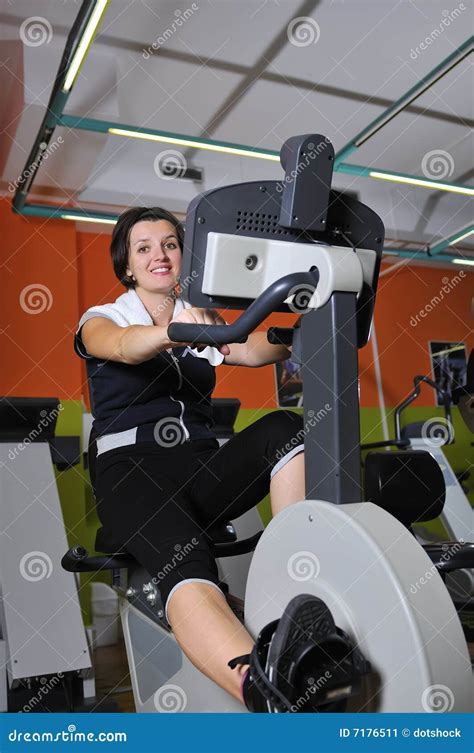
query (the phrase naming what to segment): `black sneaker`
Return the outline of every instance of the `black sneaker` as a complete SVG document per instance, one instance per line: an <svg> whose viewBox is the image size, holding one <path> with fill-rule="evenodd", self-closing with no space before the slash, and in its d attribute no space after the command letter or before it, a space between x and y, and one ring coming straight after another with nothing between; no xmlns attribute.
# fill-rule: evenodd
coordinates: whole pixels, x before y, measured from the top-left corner
<svg viewBox="0 0 474 753"><path fill-rule="evenodd" d="M360 692L361 678L370 671L370 665L344 632L336 626L330 610L322 600L307 594L299 594L290 601L281 618L268 624L260 633L250 655L237 658L228 663L233 668L238 664L249 663L249 671L244 682L243 691L245 705L250 711L272 713L330 711L344 711L348 697Z"/></svg>
<svg viewBox="0 0 474 753"><path fill-rule="evenodd" d="M268 651L266 673L270 681L291 704L290 712L343 711L348 698L359 693L361 689L361 678L370 671L370 665L354 645L347 634L336 626L331 612L323 600L311 595L299 594L289 602L277 626Z"/></svg>

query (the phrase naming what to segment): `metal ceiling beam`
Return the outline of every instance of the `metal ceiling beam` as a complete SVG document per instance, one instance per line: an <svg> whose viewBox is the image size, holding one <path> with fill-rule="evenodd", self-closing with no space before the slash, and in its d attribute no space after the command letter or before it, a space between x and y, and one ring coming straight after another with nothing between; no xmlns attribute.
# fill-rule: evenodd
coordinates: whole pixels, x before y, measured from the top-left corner
<svg viewBox="0 0 474 753"><path fill-rule="evenodd" d="M383 251L383 260L386 260L391 257L412 259L414 261L418 261L432 264L433 263L447 262L451 264L454 263L458 263L460 259L465 260L467 265L474 263L474 256L470 257L466 257L462 253L456 254L443 254L437 258L433 258L428 254L426 250L417 250L405 249L401 250L388 248Z"/></svg>
<svg viewBox="0 0 474 753"><path fill-rule="evenodd" d="M473 224L460 230L434 245L434 246L428 248L428 254L432 257L440 254L447 248L455 244L455 242L460 240L470 234L474 233L474 224Z"/></svg>
<svg viewBox="0 0 474 753"><path fill-rule="evenodd" d="M104 220L108 222L114 223L118 220L118 215L104 212L97 212L63 206L55 206L39 204L26 204L21 211L22 215L41 217L53 219L64 219L65 214L70 218L74 217L78 220L95 221L99 222Z"/></svg>
<svg viewBox="0 0 474 753"><path fill-rule="evenodd" d="M13 211L21 213L25 205L31 186L45 155L59 118L63 111L71 91L63 91L64 84L68 70L89 21L94 11L96 0L84 0L71 29L66 42L44 117L23 170L18 180L18 185L14 195L12 205Z"/></svg>
<svg viewBox="0 0 474 753"><path fill-rule="evenodd" d="M187 146L192 145L196 148L211 148L216 147L224 152L228 150L234 153L242 152L242 156L252 156L272 159L279 162L280 157L278 151L257 148L253 146L235 143L195 137L184 134L153 129L146 129L133 125L122 124L104 120L85 118L65 114L58 117L58 126L108 134L111 129L127 131L138 136L148 136L164 143L169 143L185 141ZM371 173L376 172L404 180L420 180L419 176L398 172L379 170L366 166L341 163L335 167L335 171L361 177L371 177ZM441 186L446 186L446 191L451 187L465 193L474 192L474 188L455 183L442 181L435 181L422 177L423 181L428 188L431 184L434 190L439 190Z"/></svg>
<svg viewBox="0 0 474 753"><path fill-rule="evenodd" d="M474 38L472 36L461 45L426 75L422 79L382 113L378 116L335 155L335 169L363 144L401 112L469 55L474 50Z"/></svg>

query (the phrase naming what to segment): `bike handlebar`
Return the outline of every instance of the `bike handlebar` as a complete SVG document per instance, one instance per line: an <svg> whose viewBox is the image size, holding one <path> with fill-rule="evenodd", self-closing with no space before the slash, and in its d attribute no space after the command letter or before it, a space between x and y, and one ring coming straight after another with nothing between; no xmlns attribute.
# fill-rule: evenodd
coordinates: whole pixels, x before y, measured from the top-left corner
<svg viewBox="0 0 474 753"><path fill-rule="evenodd" d="M313 271L293 273L281 278L273 283L257 298L250 305L236 321L229 325L208 325L173 322L168 326L168 337L173 342L184 342L217 346L224 344L245 342L251 332L255 330L268 315L274 311L291 295L295 295L307 289L311 296L316 289L319 279L319 273L317 269L313 269Z"/></svg>

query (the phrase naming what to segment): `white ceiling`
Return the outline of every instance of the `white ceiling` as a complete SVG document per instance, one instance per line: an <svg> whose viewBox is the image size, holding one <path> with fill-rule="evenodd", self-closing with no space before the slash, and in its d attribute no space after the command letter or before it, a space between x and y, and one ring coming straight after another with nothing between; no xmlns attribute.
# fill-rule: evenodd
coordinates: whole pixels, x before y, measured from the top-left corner
<svg viewBox="0 0 474 753"><path fill-rule="evenodd" d="M111 0L100 30L69 99L66 113L274 149L292 134L316 132L329 136L337 151L472 34L472 3L431 0L357 0L333 2L329 0L220 0ZM195 194L221 184L282 176L278 163L193 150L180 150L189 165L204 169L203 183L180 180L164 180L155 172L155 158L170 146L78 131L56 130L65 141L40 169L30 199L47 191L52 202L71 195L79 205L115 208L132 204L161 205L182 212ZM0 57L2 75L13 77L14 84L2 106L0 147L9 151L1 182L3 189L20 174L43 116L66 38L81 3L74 0L0 0ZM450 172L446 179L472 184L472 68L466 59L351 156L348 162L423 176L422 161L429 152L441 150ZM472 208L465 197L339 174L334 175L334 186L352 188L384 218L387 237L432 244L472 222ZM20 39L21 24L36 16L46 29L51 26L51 39L33 47ZM316 41L303 47L290 42L287 25L301 15L308 18ZM14 119L13 96L21 95L25 106L12 131L4 127ZM172 32L159 50L143 53L168 30ZM429 36L433 41L423 52L418 45ZM177 28L175 20L188 10L188 18ZM440 33L433 34L448 17L451 23Z"/></svg>

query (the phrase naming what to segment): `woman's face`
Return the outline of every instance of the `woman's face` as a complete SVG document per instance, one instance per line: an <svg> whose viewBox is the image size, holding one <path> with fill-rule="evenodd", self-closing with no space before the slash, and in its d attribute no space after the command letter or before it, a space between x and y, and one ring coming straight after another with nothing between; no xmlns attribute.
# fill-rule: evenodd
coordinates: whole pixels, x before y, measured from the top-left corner
<svg viewBox="0 0 474 753"><path fill-rule="evenodd" d="M169 293L175 286L180 274L182 256L176 231L173 225L165 220L154 221L144 220L136 223L131 229L127 274L131 273L136 278L136 286L151 292Z"/></svg>

